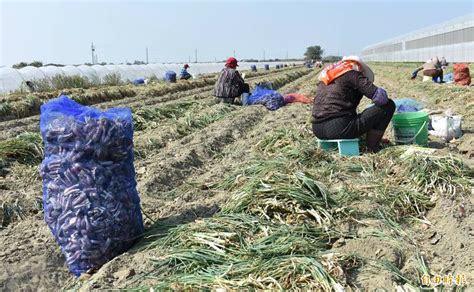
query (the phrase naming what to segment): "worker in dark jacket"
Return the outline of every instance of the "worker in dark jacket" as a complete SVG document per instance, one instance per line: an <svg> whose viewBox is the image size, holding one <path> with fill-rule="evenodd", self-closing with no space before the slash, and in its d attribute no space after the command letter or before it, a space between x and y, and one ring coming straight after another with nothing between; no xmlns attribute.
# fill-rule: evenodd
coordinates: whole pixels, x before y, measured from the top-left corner
<svg viewBox="0 0 474 292"><path fill-rule="evenodd" d="M249 93L249 85L244 82L244 80L240 74L236 69L237 65L238 66L236 58L231 57L226 60L225 67L221 72L215 85L214 94L217 98L218 102L230 103L231 104L235 103L235 99L239 97L244 93Z"/></svg>
<svg viewBox="0 0 474 292"><path fill-rule="evenodd" d="M313 119L313 132L319 139L351 139L366 134L366 144L369 151L376 152L380 149L380 142L386 129L390 122L395 110L395 103L389 99L385 90L373 84L374 75L370 68L356 56L350 56L335 64L329 66L323 70L320 76L312 113ZM356 110L361 100L364 95L372 100L374 105L357 114Z"/></svg>

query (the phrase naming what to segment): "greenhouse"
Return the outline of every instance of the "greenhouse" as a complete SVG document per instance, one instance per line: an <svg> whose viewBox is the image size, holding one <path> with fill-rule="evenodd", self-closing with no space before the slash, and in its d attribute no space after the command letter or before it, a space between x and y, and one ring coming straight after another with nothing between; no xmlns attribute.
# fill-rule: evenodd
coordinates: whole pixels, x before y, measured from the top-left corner
<svg viewBox="0 0 474 292"><path fill-rule="evenodd" d="M437 55L440 58L444 56L449 62L474 62L474 14L470 14L455 19L419 30L394 38L365 47L362 51L363 58L368 61L425 61Z"/></svg>
<svg viewBox="0 0 474 292"><path fill-rule="evenodd" d="M48 80L58 75L71 76L80 76L96 83L101 83L107 75L118 74L123 82L128 82L139 78L162 77L166 71L171 70L179 74L183 64L174 63L172 64L158 64L136 65L81 65L77 66L69 65L62 67L53 66L37 67L29 66L19 69L15 69L7 67L0 68L0 93L6 93L25 88L25 81L37 81ZM188 71L195 76L201 74L219 72L223 67L223 63L192 63ZM239 70L248 70L253 63L240 62L239 65ZM272 68L278 63L265 62L267 63L256 63L257 69L263 69L265 64L269 64Z"/></svg>

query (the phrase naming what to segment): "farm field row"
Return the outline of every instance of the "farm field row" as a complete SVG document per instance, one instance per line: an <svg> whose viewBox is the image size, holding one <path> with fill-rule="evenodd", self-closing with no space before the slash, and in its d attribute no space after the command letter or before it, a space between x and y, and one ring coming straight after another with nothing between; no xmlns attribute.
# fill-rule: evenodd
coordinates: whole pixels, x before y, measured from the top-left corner
<svg viewBox="0 0 474 292"><path fill-rule="evenodd" d="M309 288L329 291L341 287L386 288L398 286L420 287L422 275L454 274L474 279L472 232L469 228L474 225L472 169L453 156L468 158L470 154L461 149L467 135L455 147L441 145L430 155L409 155L405 146L390 147L377 154L367 154L350 159L317 150L310 126L311 105L290 104L272 113L261 106L243 107L214 103L209 85L157 97L137 96L100 104L101 108L127 105L133 109L135 124L135 166L146 230L145 236L128 252L112 260L87 279L76 279L68 272L62 255L41 215L41 182L37 168L42 151L31 151L30 159L10 161L1 182L0 200L3 204L3 221L9 225L0 232L0 259L7 272L0 276L0 287L33 289L76 288L190 288L202 289L229 288L272 289ZM466 104L473 89L403 82L407 67L375 64L376 84L386 87L391 97L416 97L433 109L451 106L449 99L463 98ZM255 77L251 83L271 81L281 93L302 93L311 97L316 93L317 72L299 68ZM19 128L3 138L10 138L24 130L37 131L37 117L30 117L4 128ZM472 113L472 106L454 108L464 115ZM467 117L464 129L472 133L472 119Z"/></svg>

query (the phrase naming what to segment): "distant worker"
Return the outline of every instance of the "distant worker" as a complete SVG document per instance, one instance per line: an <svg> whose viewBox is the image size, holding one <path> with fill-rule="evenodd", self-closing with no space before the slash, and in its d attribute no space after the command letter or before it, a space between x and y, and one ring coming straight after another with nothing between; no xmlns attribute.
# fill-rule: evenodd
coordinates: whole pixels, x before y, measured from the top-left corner
<svg viewBox="0 0 474 292"><path fill-rule="evenodd" d="M226 60L225 67L220 73L218 79L215 85L214 94L217 98L217 101L220 102L234 104L236 98L240 97L244 93L249 93L250 89L248 84L244 82L244 80L240 74L236 69L237 65L238 66L236 58L231 57Z"/></svg>
<svg viewBox="0 0 474 292"><path fill-rule="evenodd" d="M27 89L31 92L35 92L36 91L36 87L34 83L31 81L27 81L25 82L27 87L29 88Z"/></svg>
<svg viewBox="0 0 474 292"><path fill-rule="evenodd" d="M411 80L412 78L412 80L416 78L419 71L423 70L423 75L425 76L432 77L433 81L441 83L443 82L443 70L441 64L441 63L437 57L434 57L412 72Z"/></svg>
<svg viewBox="0 0 474 292"><path fill-rule="evenodd" d="M180 79L184 80L188 80L188 79L192 78L192 76L187 70L190 66L188 64L184 64L183 68L181 70L180 75Z"/></svg>
<svg viewBox="0 0 474 292"><path fill-rule="evenodd" d="M373 84L374 74L370 68L357 56L349 56L340 61L325 68L320 75L312 112L312 125L315 136L321 139L354 139L366 133L366 146L370 152L376 152L380 150L380 142L386 129L390 122L395 110L395 103L387 97L387 93L384 89ZM357 114L356 110L361 100L364 95L372 100L374 105Z"/></svg>

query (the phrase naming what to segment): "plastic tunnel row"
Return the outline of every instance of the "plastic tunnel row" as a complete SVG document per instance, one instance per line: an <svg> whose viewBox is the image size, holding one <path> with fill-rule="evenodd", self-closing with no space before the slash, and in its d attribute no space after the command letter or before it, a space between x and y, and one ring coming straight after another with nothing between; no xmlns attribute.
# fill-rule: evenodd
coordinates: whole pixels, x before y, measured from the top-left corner
<svg viewBox="0 0 474 292"><path fill-rule="evenodd" d="M105 76L112 74L120 74L121 79L125 82L134 80L140 78L148 78L154 76L161 79L166 71L171 70L179 74L183 64L148 64L146 65L95 65L91 66L85 65L75 66L69 65L62 67L52 66L38 67L28 66L20 69L16 69L4 67L0 68L0 93L7 93L22 88L26 81L31 81L48 79L58 75L73 76L78 75L82 77L86 77L90 80L96 82L102 82ZM223 67L223 63L191 63L188 71L194 75L219 72ZM253 63L245 63L243 62L239 64L239 70L248 70ZM264 63L258 63L256 68L263 69ZM266 63L273 67L279 63Z"/></svg>

